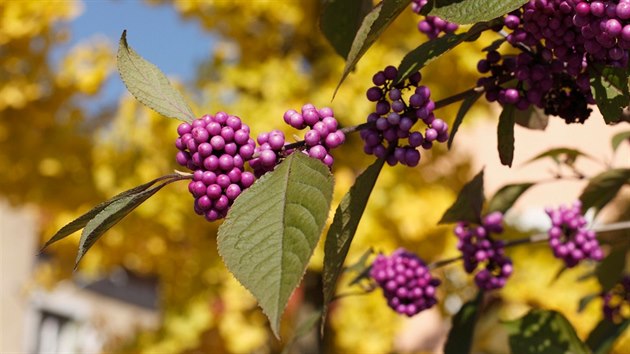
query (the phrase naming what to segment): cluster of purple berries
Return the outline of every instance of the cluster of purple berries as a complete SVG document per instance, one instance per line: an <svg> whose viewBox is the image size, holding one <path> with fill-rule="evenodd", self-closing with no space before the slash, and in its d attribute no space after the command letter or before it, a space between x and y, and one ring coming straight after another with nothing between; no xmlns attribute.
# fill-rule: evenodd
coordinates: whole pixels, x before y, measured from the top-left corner
<svg viewBox="0 0 630 354"><path fill-rule="evenodd" d="M308 127L309 129L304 136L304 153L312 157L320 160L329 167L332 167L334 160L329 151L339 146L345 142L345 133L340 130L332 109L328 107L317 109L313 104L304 104L300 113L294 110L287 110L283 116L284 122L296 129L302 130ZM259 134L257 138L258 145L255 152L255 157L250 162L250 166L254 169L254 173L259 176L273 169L283 157L293 152L294 149L285 149L285 137L283 132L279 130L274 130L270 132Z"/></svg>
<svg viewBox="0 0 630 354"><path fill-rule="evenodd" d="M240 118L223 112L219 112L215 115L205 115L191 123L183 123L178 126L178 137L175 144L178 149L176 159L179 164L193 171L193 178L189 185L189 191L195 198L194 209L197 214L204 215L209 222L225 217L229 208L242 191L254 183L255 177L252 173L244 170L245 162L252 158L255 148L255 142L250 137L249 127L241 122Z"/></svg>
<svg viewBox="0 0 630 354"><path fill-rule="evenodd" d="M418 30L428 36L429 39L433 39L438 37L442 33L451 33L455 32L459 28L458 24L449 22L439 17L435 16L426 16L424 19L418 22ZM413 0L411 4L412 11L419 14L422 9L428 2L428 0Z"/></svg>
<svg viewBox="0 0 630 354"><path fill-rule="evenodd" d="M605 318L612 322L619 323L626 319L630 319L630 275L624 275L620 281L612 288L608 291L602 294L603 304L603 313Z"/></svg>
<svg viewBox="0 0 630 354"><path fill-rule="evenodd" d="M459 222L456 226L454 232L458 239L457 247L462 253L465 271L471 273L475 271L480 264L485 264L485 267L476 273L474 279L476 284L480 289L487 290L499 289L505 286L506 281L512 273L513 269L511 259L505 255L504 244L501 240L494 240L491 236L492 233L500 234L504 231L502 226L503 216L501 212L493 212L484 217L482 221L482 225L475 225L463 222Z"/></svg>
<svg viewBox="0 0 630 354"><path fill-rule="evenodd" d="M418 148L430 149L436 141L441 143L448 140L448 126L442 119L436 118L433 112L435 104L430 98L430 91L428 87L419 85L422 76L418 71L410 76L406 81L394 85L398 72L394 66L388 66L383 70L376 73L372 79L374 86L368 89L366 94L369 101L376 102L375 111L368 116L369 128L362 130L360 134L365 143L364 150L367 154L372 154L380 158L386 158L387 163L392 166L398 163L412 167L418 165L421 157ZM411 130L418 120L422 120L427 126L424 135L419 131ZM405 89L414 90L406 101L402 94ZM406 140L406 144L400 143Z"/></svg>
<svg viewBox="0 0 630 354"><path fill-rule="evenodd" d="M573 0L577 3L575 7L575 15L573 18L573 23L579 30L584 39L584 50L594 59L601 62L622 67L626 67L628 60L628 49L630 49L630 0L602 1L583 1Z"/></svg>
<svg viewBox="0 0 630 354"><path fill-rule="evenodd" d="M579 262L585 259L591 259L599 262L603 257L603 253L600 247L594 231L587 229L587 223L584 217L581 213L581 202L577 201L570 207L562 206L557 209L547 209L546 212L551 219L552 225L548 232L549 238L549 244L553 252L555 257L562 259L569 268L576 266Z"/></svg>
<svg viewBox="0 0 630 354"><path fill-rule="evenodd" d="M370 276L381 288L389 306L398 313L410 316L414 315L437 304L436 296L436 287L440 285L440 280L432 277L426 264L414 254L401 248L392 253L389 257L379 254L372 264L370 271Z"/></svg>

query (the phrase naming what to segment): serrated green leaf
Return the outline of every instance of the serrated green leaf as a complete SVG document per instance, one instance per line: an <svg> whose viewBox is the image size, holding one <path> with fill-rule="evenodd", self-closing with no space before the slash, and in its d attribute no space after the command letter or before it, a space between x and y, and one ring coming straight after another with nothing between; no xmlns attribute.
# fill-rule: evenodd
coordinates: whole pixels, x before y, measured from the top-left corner
<svg viewBox="0 0 630 354"><path fill-rule="evenodd" d="M613 153L616 152L616 151L621 144L622 142L626 141L630 144L630 131L624 131L626 132L621 132L616 134L612 137L611 142Z"/></svg>
<svg viewBox="0 0 630 354"><path fill-rule="evenodd" d="M536 183L522 183L518 184L509 184L504 186L493 195L488 204L488 212L500 211L500 212L505 214L509 210L522 194Z"/></svg>
<svg viewBox="0 0 630 354"><path fill-rule="evenodd" d="M425 42L405 55L398 68L398 75L394 82L398 84L412 74L420 70L426 65L452 49L462 42L478 37L484 31L492 27L492 23L477 23L465 33L459 34L447 34L441 37Z"/></svg>
<svg viewBox="0 0 630 354"><path fill-rule="evenodd" d="M591 350L593 354L606 354L610 352L615 342L624 332L630 325L630 318L618 324L609 321L605 319L598 323L596 327L591 331L586 341L586 343Z"/></svg>
<svg viewBox="0 0 630 354"><path fill-rule="evenodd" d="M122 198L144 191L159 181L175 177L174 175L169 175L158 178L146 183L123 192L106 201L99 204L86 213L66 225L56 232L44 245L41 250L42 251L50 245L64 238L85 227L88 222L109 205Z"/></svg>
<svg viewBox="0 0 630 354"><path fill-rule="evenodd" d="M542 110L532 105L531 105L525 110L515 110L515 123L526 128L534 130L545 130L548 124L549 116L545 114Z"/></svg>
<svg viewBox="0 0 630 354"><path fill-rule="evenodd" d="M448 149L451 148L454 137L458 130L466 114L474 104L483 94L482 92L474 92L473 94L465 98L462 102L458 111L449 135L449 138L447 144Z"/></svg>
<svg viewBox="0 0 630 354"><path fill-rule="evenodd" d="M509 343L512 353L525 354L588 354L589 351L585 344L580 340L570 322L559 312L546 310L535 309L531 311L523 317L519 319L504 323L509 335Z"/></svg>
<svg viewBox="0 0 630 354"><path fill-rule="evenodd" d="M494 19L517 9L529 1L527 0L432 0L433 7L427 14L431 16L437 16L450 22L461 24L470 24Z"/></svg>
<svg viewBox="0 0 630 354"><path fill-rule="evenodd" d="M620 280L624 271L626 264L626 256L629 249L629 245L624 247L614 248L602 261L598 263L595 270L595 274L602 289L602 291L607 291L614 287L616 283Z"/></svg>
<svg viewBox="0 0 630 354"><path fill-rule="evenodd" d="M624 184L630 184L630 169L618 168L620 169L614 169L603 172L591 179L588 184L582 192L579 198L582 203L582 210L585 211L592 207L600 210L613 199Z"/></svg>
<svg viewBox="0 0 630 354"><path fill-rule="evenodd" d="M320 17L320 21L319 25L322 32L338 54L345 59L348 55L354 39L363 19L372 8L372 0L324 0L324 8Z"/></svg>
<svg viewBox="0 0 630 354"><path fill-rule="evenodd" d="M120 40L117 57L117 64L118 70L123 81L128 90L137 100L158 113L171 118L175 118L187 122L192 122L195 118L191 109L184 100L181 94L170 83L166 76L162 73L158 67L143 58L134 51L127 43L125 30L122 35Z"/></svg>
<svg viewBox="0 0 630 354"><path fill-rule="evenodd" d="M630 103L628 89L628 73L626 69L607 66L594 66L589 70L592 93L599 109L606 123L611 124L622 121L622 113L624 108L629 106Z"/></svg>
<svg viewBox="0 0 630 354"><path fill-rule="evenodd" d="M384 163L384 159L378 159L359 176L357 178L354 184L344 196L336 210L334 218L327 235L324 248L323 281L324 305L322 313L322 326L325 322L325 318L327 314L327 307L333 297L337 281L340 274L349 249L373 188Z"/></svg>
<svg viewBox="0 0 630 354"><path fill-rule="evenodd" d="M465 185L463 187L454 203L444 214L438 224L459 222L460 221L481 224L481 213L484 200L484 194L483 177L484 173L483 168L474 178Z"/></svg>
<svg viewBox="0 0 630 354"><path fill-rule="evenodd" d="M502 164L511 167L513 159L514 149L514 130L515 118L514 114L516 109L513 105L505 105L500 116L497 130L498 140L498 149L500 160Z"/></svg>
<svg viewBox="0 0 630 354"><path fill-rule="evenodd" d="M103 234L113 226L119 222L132 211L162 188L169 183L163 183L151 189L145 190L135 194L127 195L114 201L108 205L86 224L81 235L77 257L75 263L75 270L80 261L86 253Z"/></svg>
<svg viewBox="0 0 630 354"><path fill-rule="evenodd" d="M565 148L553 148L542 153L525 162L524 164L528 164L534 161L544 158L549 157L555 161L556 163L560 163L566 161L573 163L578 157L584 157L594 159L587 154L575 149Z"/></svg>
<svg viewBox="0 0 630 354"><path fill-rule="evenodd" d="M452 320L452 326L449 332L444 348L444 354L466 354L471 352L472 345L475 327L478 319L483 298L483 292L479 291L476 298L464 304Z"/></svg>
<svg viewBox="0 0 630 354"><path fill-rule="evenodd" d="M281 316L293 291L297 287L305 272L309 260L320 237L328 215L333 191L333 178L328 168L319 161L297 151L288 157L271 172L266 174L237 198L231 208L225 221L219 229L217 240L219 252L227 267L237 280L254 295L263 311L269 319L274 334L278 337Z"/></svg>
<svg viewBox="0 0 630 354"><path fill-rule="evenodd" d="M411 0L383 0L372 9L364 18L354 38L346 59L346 63L340 81L335 90L335 94L347 76L352 71L359 60L384 31L395 19L401 12L409 6Z"/></svg>

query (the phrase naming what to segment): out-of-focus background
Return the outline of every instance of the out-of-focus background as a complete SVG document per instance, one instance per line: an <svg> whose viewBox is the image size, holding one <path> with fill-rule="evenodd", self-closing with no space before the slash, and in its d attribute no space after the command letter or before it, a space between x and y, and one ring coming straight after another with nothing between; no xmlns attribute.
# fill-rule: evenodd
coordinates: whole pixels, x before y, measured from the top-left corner
<svg viewBox="0 0 630 354"><path fill-rule="evenodd" d="M321 301L318 279L323 255L321 246L315 253L303 285L296 291L283 321L283 343L274 338L253 298L228 274L217 253L215 239L218 223L209 223L194 214L185 182L167 187L104 235L73 273L78 233L38 254L42 245L55 231L91 207L121 191L173 171L177 121L160 116L135 101L126 91L116 72L115 54L119 37L126 28L129 42L141 55L161 68L181 90L197 115L223 110L242 118L255 134L277 128L293 134L282 121L283 112L309 103L332 107L343 126L363 123L372 106L364 97L373 74L387 65L397 65L404 54L426 39L416 28L418 16L407 10L369 51L330 102L344 64L317 30L321 1L261 1L4 0L0 4L0 353L269 353L281 351L305 315L304 311ZM513 237L543 230L548 224L543 207L574 202L585 181L553 181L554 166L550 161L524 162L553 146L579 149L606 163L578 161L578 169L590 176L613 166L629 166L630 148L627 143L612 155L609 138L629 126L605 126L596 113L583 125L567 126L561 119L552 117L546 132L517 128L514 168L501 167L496 150L497 107L479 102L461 127L450 153L443 146L423 155L419 168L386 168L379 179L348 257L351 264L371 247L386 254L403 245L429 262L457 254L451 227L435 225L465 181L485 166L487 196L508 182L548 180L527 193L508 215ZM332 307L324 343L298 341L293 352L378 353L393 352L439 352L449 327L449 317L476 293L470 279L457 264L441 268L440 306L409 319L390 311L378 290L366 296L344 297ZM580 297L600 291L595 280L575 281L591 269L587 264L556 276L561 266L544 246L511 248L516 270L505 289L495 293L477 329L475 353L505 353L507 341L499 321L515 318L536 306L559 310L568 317L583 338L601 317L601 301L595 300L580 313L576 312ZM423 83L431 88L434 101L472 87L477 80L476 63L482 56L480 49L495 38L487 33L481 42L464 44L423 70ZM355 134L335 155L335 205L372 158L363 154L360 138ZM620 218L630 199L627 188L595 221L606 222ZM440 110L438 116L452 122L458 106ZM619 354L630 341L628 334L616 344ZM349 276L341 279L339 292L348 291Z"/></svg>

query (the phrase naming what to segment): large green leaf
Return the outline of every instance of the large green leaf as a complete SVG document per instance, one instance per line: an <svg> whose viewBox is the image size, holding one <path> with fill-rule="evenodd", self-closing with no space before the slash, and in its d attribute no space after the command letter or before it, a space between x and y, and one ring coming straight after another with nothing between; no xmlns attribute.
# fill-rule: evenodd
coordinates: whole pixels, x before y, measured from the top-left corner
<svg viewBox="0 0 630 354"><path fill-rule="evenodd" d="M484 200L484 192L483 177L484 173L483 168L474 178L465 185L463 187L454 203L444 214L438 224L447 223L453 223L461 221L481 224L481 213Z"/></svg>
<svg viewBox="0 0 630 354"><path fill-rule="evenodd" d="M452 127L449 133L449 138L446 146L450 149L455 135L459 128L466 114L473 105L483 94L482 92L474 92L473 94L467 97L463 100L461 105L458 111Z"/></svg>
<svg viewBox="0 0 630 354"><path fill-rule="evenodd" d="M309 260L320 237L328 215L333 191L333 178L329 170L321 161L311 158L300 152L295 152L288 157L271 172L266 174L236 199L218 233L218 249L227 267L232 273L256 298L262 309L269 319L274 334L278 336L281 316L287 304L291 294L298 285L304 274Z"/></svg>
<svg viewBox="0 0 630 354"><path fill-rule="evenodd" d="M142 191L138 193L127 195L114 201L108 205L101 211L96 214L85 226L81 235L77 257L75 263L75 268L86 253L103 234L113 226L119 222L132 211L141 204L152 196L168 183L163 183L153 188Z"/></svg>
<svg viewBox="0 0 630 354"><path fill-rule="evenodd" d="M434 5L427 15L437 16L451 22L459 24L470 24L483 21L488 21L520 8L524 4L529 0L433 0L431 3Z"/></svg>
<svg viewBox="0 0 630 354"><path fill-rule="evenodd" d="M356 64L369 48L378 38L382 33L409 4L412 0L383 0L370 11L364 18L354 38L346 59L346 63L339 83L336 88L335 93L348 75L354 68Z"/></svg>
<svg viewBox="0 0 630 354"><path fill-rule="evenodd" d="M423 68L424 66L455 47L459 44L465 41L475 39L484 31L492 27L492 23L479 23L470 28L466 33L460 34L447 34L441 37L425 42L405 55L400 64L398 70L398 75L395 81L397 83L401 82L407 77Z"/></svg>
<svg viewBox="0 0 630 354"><path fill-rule="evenodd" d="M120 40L117 57L117 62L118 70L122 79L130 93L139 101L156 112L168 117L190 122L195 118L194 114L181 95L170 83L165 75L161 72L159 68L146 60L136 53L128 44L126 38L126 31L124 31Z"/></svg>
<svg viewBox="0 0 630 354"><path fill-rule="evenodd" d="M590 179L589 183L582 192L579 198L582 203L582 210L585 211L592 207L600 210L613 199L624 184L630 184L630 169L619 168L606 171Z"/></svg>
<svg viewBox="0 0 630 354"><path fill-rule="evenodd" d="M111 204L119 199L133 195L146 190L157 182L162 180L175 178L177 175L169 175L158 178L146 183L123 192L106 201L99 204L86 213L66 225L56 232L46 243L42 248L42 251L50 245L64 238L85 227L90 220L91 220L104 209Z"/></svg>
<svg viewBox="0 0 630 354"><path fill-rule="evenodd" d="M617 338L623 334L626 329L630 326L630 318L617 324L605 319L598 323L596 327L591 331L586 341L586 343L592 351L593 354L606 354L610 352Z"/></svg>
<svg viewBox="0 0 630 354"><path fill-rule="evenodd" d="M347 57L356 34L365 16L372 8L372 0L324 0L324 8L320 17L320 29L337 53L345 59Z"/></svg>
<svg viewBox="0 0 630 354"><path fill-rule="evenodd" d="M504 186L493 195L488 204L488 212L500 211L501 213L505 213L509 210L522 194L536 183L521 183L517 184L509 184Z"/></svg>
<svg viewBox="0 0 630 354"><path fill-rule="evenodd" d="M514 130L515 118L514 114L516 109L513 105L505 105L500 116L497 130L498 140L498 149L500 160L502 164L511 167L514 153Z"/></svg>
<svg viewBox="0 0 630 354"><path fill-rule="evenodd" d="M628 92L628 73L626 69L607 66L594 66L590 71L592 92L598 107L606 123L609 124L620 122L622 119L622 113L624 108L629 106L630 102L630 96Z"/></svg>
<svg viewBox="0 0 630 354"><path fill-rule="evenodd" d="M588 354L589 351L585 344L579 339L573 327L563 315L555 311L536 309L531 311L522 318L512 321L506 322L505 326L509 334L509 343L512 353L525 354Z"/></svg>
<svg viewBox="0 0 630 354"><path fill-rule="evenodd" d="M466 354L471 352L472 345L475 327L478 319L483 298L483 292L479 291L476 298L464 304L455 316L453 316L451 329L450 329L444 349L444 354Z"/></svg>
<svg viewBox="0 0 630 354"><path fill-rule="evenodd" d="M323 281L324 307L322 313L323 318L322 325L324 324L328 305L333 297L337 281L340 274L349 249L373 188L384 163L384 159L378 159L359 176L357 178L354 185L350 189L343 198L336 210L334 218L327 235L325 242L323 272Z"/></svg>
<svg viewBox="0 0 630 354"><path fill-rule="evenodd" d="M616 151L623 141L628 141L626 142L630 143L630 131L624 131L626 132L621 132L616 134L612 137L611 142L613 152L617 152Z"/></svg>

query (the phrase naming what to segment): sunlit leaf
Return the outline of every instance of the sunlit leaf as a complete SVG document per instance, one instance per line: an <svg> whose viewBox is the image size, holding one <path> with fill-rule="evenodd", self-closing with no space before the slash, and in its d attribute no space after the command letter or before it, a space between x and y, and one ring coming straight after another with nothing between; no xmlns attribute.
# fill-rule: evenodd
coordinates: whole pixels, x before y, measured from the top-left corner
<svg viewBox="0 0 630 354"><path fill-rule="evenodd" d="M629 106L630 102L630 96L628 92L628 73L626 69L609 66L593 66L590 71L592 92L598 107L606 123L609 124L616 123L622 120L622 113L624 108Z"/></svg>
<svg viewBox="0 0 630 354"><path fill-rule="evenodd" d="M126 31L124 31L121 37L118 50L117 61L118 70L122 79L130 93L139 101L156 112L168 117L190 122L195 118L194 114L181 95L170 83L165 75L161 72L159 68L138 55L128 44L126 38Z"/></svg>
<svg viewBox="0 0 630 354"><path fill-rule="evenodd" d="M218 233L218 249L227 267L240 283L252 293L269 319L274 335L279 336L280 320L291 294L298 285L304 274L309 260L320 237L327 218L332 197L333 179L329 169L320 161L298 152L292 154L276 167L274 171L266 174L237 198Z"/></svg>
<svg viewBox="0 0 630 354"><path fill-rule="evenodd" d="M481 224L481 213L484 200L484 193L483 178L484 172L483 168L474 178L465 185L463 187L454 203L444 214L438 224L449 223L454 223L459 221L476 223Z"/></svg>
<svg viewBox="0 0 630 354"><path fill-rule="evenodd" d="M336 286L337 280L340 274L349 249L373 188L384 163L384 159L378 159L359 176L357 178L354 185L350 189L343 198L336 210L334 218L327 235L325 243L324 256L323 275L324 309L321 315L325 318L328 304L332 300Z"/></svg>
<svg viewBox="0 0 630 354"><path fill-rule="evenodd" d="M509 210L522 194L535 184L533 183L522 183L518 184L509 184L504 186L493 195L488 204L488 212L501 211L499 212L505 213Z"/></svg>
<svg viewBox="0 0 630 354"><path fill-rule="evenodd" d="M488 21L520 8L524 4L529 0L432 0L433 7L427 14L433 16L437 16L450 22L461 24L470 24L483 21Z"/></svg>
<svg viewBox="0 0 630 354"><path fill-rule="evenodd" d="M505 327L509 334L509 343L512 353L527 354L588 354L589 351L585 344L580 340L571 324L563 315L555 311L536 309L531 311L522 318L512 321L506 322Z"/></svg>

